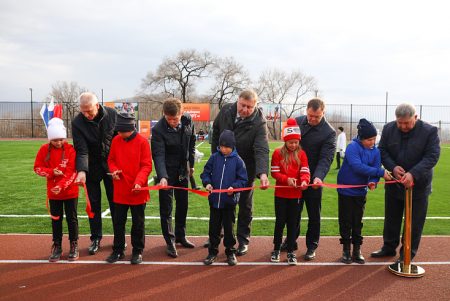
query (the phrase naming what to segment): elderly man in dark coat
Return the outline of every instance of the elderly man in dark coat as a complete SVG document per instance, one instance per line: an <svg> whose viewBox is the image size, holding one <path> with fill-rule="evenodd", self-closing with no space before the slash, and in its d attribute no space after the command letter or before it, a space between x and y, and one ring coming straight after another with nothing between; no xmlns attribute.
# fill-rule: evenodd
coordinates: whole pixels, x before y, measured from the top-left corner
<svg viewBox="0 0 450 301"><path fill-rule="evenodd" d="M219 138L221 133L225 130L230 130L234 132L236 143L236 148L239 155L244 161L247 168L248 176L248 181L247 186L252 187L256 178L259 178L261 187L265 187L269 185L268 177L269 155L269 150L266 120L261 110L257 108L257 94L252 90L245 90L239 94L238 102L224 105L215 119L213 125L211 152L215 154L219 145ZM244 255L248 252L248 246L250 238L252 216L253 212L253 190L241 192L239 204L237 235L239 245L237 252L238 257Z"/></svg>
<svg viewBox="0 0 450 301"><path fill-rule="evenodd" d="M372 257L396 256L396 249L400 242L400 233L404 208L405 188L413 187L412 200L412 222L411 259L417 253L427 212L428 198L431 192L431 186L434 167L437 163L440 155L440 144L437 128L417 118L415 107L410 104L400 104L395 110L396 120L389 123L384 126L379 146L384 167L388 170L392 171L394 176L401 183L385 186L385 215L383 237L383 245L381 249L372 253ZM403 245L400 250L399 262L403 260Z"/></svg>
<svg viewBox="0 0 450 301"><path fill-rule="evenodd" d="M100 105L94 93L86 92L81 94L79 98L80 106L80 113L72 120L72 133L74 145L76 152L76 168L78 173L75 182L81 182L86 184L88 194L94 215L93 219L89 219L91 234L91 244L89 248L89 254L93 255L97 253L99 249L102 237L101 196L102 195L100 183L103 180L104 185L112 217L114 217L113 190L112 177L108 175L109 171L107 161L110 149L111 141L115 134L114 129L117 113L114 109Z"/></svg>

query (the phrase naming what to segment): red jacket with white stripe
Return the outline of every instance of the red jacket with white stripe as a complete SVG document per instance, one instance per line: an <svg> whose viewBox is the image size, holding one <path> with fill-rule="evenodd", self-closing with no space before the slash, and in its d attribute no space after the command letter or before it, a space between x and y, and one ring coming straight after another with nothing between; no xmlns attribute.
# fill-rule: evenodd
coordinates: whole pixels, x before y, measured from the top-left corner
<svg viewBox="0 0 450 301"><path fill-rule="evenodd" d="M74 147L66 142L65 141L61 149L56 148L50 145L49 143L42 145L37 154L34 165L34 170L37 175L47 178L47 195L50 200L64 200L78 198L79 190L78 185L74 184L74 181L76 176L75 161L76 153ZM61 189L60 194L55 194L50 190L58 185ZM60 176L55 176L53 171L56 167L64 174Z"/></svg>
<svg viewBox="0 0 450 301"><path fill-rule="evenodd" d="M272 156L271 169L271 174L274 179L276 179L276 186L288 186L288 178L293 178L297 179L297 187L305 180L308 184L310 180L310 173L306 153L302 150L298 153L298 157L300 161L300 167L297 163L293 157L293 152L290 152L291 162L288 167L284 164L282 155L281 154L281 148L277 148L274 152ZM293 187L291 188L275 188L275 196L277 197L297 199L302 197L302 189Z"/></svg>
<svg viewBox="0 0 450 301"><path fill-rule="evenodd" d="M132 139L125 140L119 135L113 138L108 159L108 164L109 168L112 173L118 170L123 171L119 174L120 180L114 180L114 203L130 205L137 205L146 203L150 198L148 191L133 192L132 190L137 183L142 187L148 187L148 177L152 170L152 160L149 143L146 138L137 133Z"/></svg>

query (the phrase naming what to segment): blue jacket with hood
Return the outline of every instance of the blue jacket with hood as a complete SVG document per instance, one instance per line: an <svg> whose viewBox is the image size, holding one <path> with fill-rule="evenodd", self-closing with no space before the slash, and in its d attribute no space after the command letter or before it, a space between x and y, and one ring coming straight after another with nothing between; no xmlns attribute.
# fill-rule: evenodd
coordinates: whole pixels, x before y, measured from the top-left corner
<svg viewBox="0 0 450 301"><path fill-rule="evenodd" d="M219 151L211 155L204 168L203 172L200 176L204 186L211 184L214 189L228 189L229 187L238 188L246 187L248 179L245 163L234 148L232 152L229 155L225 156ZM216 208L234 207L239 201L240 193L234 193L230 196L226 193L211 193L208 198L211 207Z"/></svg>
<svg viewBox="0 0 450 301"><path fill-rule="evenodd" d="M338 184L355 185L364 185L373 182L377 183L384 174L384 170L381 166L381 157L379 149L375 147L369 149L364 147L359 139L355 138L347 147L345 153L344 161L338 173L337 182ZM359 188L347 188L343 189L339 188L337 189L338 193L348 196L363 196L367 194L368 187L363 187Z"/></svg>

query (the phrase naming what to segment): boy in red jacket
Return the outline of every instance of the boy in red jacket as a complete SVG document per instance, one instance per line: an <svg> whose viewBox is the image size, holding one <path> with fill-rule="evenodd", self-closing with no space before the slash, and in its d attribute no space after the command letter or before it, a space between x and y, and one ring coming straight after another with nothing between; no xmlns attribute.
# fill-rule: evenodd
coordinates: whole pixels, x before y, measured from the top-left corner
<svg viewBox="0 0 450 301"><path fill-rule="evenodd" d="M76 152L72 145L68 144L65 140L67 136L63 121L59 118L52 118L49 122L47 131L49 143L42 145L38 152L35 160L34 169L35 173L43 177L47 177L47 197L49 201L52 218L52 227L53 243L49 262L55 262L61 259L62 253L62 231L63 209L64 209L68 225L70 245L70 250L68 260L73 261L79 259L78 244L78 223L77 214L78 192L79 194L78 186L73 183L76 176L75 161Z"/></svg>
<svg viewBox="0 0 450 301"><path fill-rule="evenodd" d="M148 141L144 137L137 133L135 126L135 118L132 114L124 113L118 115L116 121L115 130L118 134L112 141L108 161L108 165L114 181L114 195L113 200L115 208L115 215L113 219L114 236L113 251L106 261L112 263L124 258L125 240L125 226L127 219L128 208L131 210L132 220L131 236L132 250L131 264L140 264L142 261L142 254L145 244L145 209L146 203L150 198L148 191L143 191L133 190L148 186L148 177L152 170L152 160Z"/></svg>
<svg viewBox="0 0 450 301"><path fill-rule="evenodd" d="M287 120L287 124L283 131L283 137L285 144L281 147L276 149L272 155L271 170L272 177L276 179L276 186L290 186L293 188L275 188L275 209L276 219L274 233L274 250L271 255L271 262L280 262L280 250L284 226L287 225L287 259L289 265L297 265L296 255L294 251L297 250L296 235L300 220L301 211L303 206L302 191L306 189L310 180L310 174L307 156L300 146L301 132L295 120L291 118Z"/></svg>

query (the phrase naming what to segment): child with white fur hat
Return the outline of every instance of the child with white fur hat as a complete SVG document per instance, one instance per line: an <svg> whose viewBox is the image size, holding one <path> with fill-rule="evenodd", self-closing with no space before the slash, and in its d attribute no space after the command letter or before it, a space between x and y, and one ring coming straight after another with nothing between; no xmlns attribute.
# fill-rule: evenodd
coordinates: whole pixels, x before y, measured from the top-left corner
<svg viewBox="0 0 450 301"><path fill-rule="evenodd" d="M47 197L49 201L52 221L53 244L49 261L54 262L58 261L62 255L62 230L63 210L64 208L69 232L70 250L68 257L69 261L77 260L79 256L78 247L78 223L77 214L78 192L79 194L78 186L73 183L76 176L75 161L75 148L66 141L67 133L61 118L52 118L49 122L47 130L49 143L42 145L38 152L35 160L34 169L35 173L43 177L47 178Z"/></svg>

